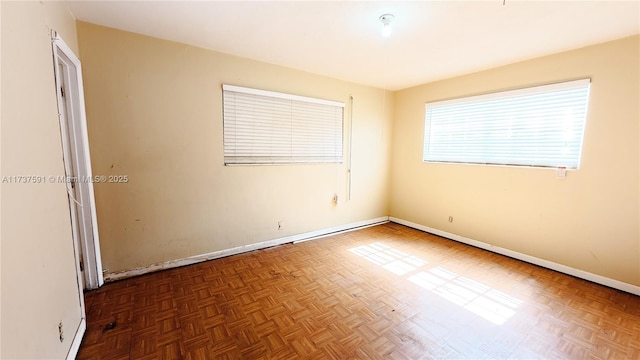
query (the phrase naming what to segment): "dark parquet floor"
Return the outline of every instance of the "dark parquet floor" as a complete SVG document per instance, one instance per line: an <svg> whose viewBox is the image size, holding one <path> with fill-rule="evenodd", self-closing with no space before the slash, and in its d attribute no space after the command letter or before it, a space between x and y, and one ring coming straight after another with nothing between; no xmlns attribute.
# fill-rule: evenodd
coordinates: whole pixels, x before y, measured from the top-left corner
<svg viewBox="0 0 640 360"><path fill-rule="evenodd" d="M388 222L382 225L297 244L289 244L114 282L85 294L88 325L77 359L534 359L640 359L640 297Z"/></svg>

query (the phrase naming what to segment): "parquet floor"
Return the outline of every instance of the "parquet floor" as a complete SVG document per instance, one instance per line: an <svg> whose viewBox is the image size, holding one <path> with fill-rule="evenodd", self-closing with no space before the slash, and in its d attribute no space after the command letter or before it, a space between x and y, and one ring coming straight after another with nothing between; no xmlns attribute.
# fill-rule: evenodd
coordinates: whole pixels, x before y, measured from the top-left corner
<svg viewBox="0 0 640 360"><path fill-rule="evenodd" d="M289 244L115 282L86 294L88 327L77 359L487 359L640 359L640 297L632 295L418 231L389 222L383 225L298 244Z"/></svg>

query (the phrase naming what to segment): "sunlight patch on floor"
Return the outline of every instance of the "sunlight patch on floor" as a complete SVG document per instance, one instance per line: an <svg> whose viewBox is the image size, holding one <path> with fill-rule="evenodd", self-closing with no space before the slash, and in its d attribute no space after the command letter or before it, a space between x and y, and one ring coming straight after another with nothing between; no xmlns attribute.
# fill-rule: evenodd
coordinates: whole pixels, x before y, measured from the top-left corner
<svg viewBox="0 0 640 360"><path fill-rule="evenodd" d="M413 255L407 254L390 246L377 242L366 245L362 245L348 250L349 251L399 276L403 277L415 284L495 324L499 325L504 323L517 312L516 310L523 302L518 299L469 278L461 276L442 267L426 268L427 261Z"/></svg>

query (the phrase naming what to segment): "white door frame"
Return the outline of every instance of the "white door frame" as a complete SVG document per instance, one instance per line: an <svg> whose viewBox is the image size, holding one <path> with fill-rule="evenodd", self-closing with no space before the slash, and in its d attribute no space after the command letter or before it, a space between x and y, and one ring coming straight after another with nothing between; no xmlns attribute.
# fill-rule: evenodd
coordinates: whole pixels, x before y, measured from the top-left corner
<svg viewBox="0 0 640 360"><path fill-rule="evenodd" d="M104 281L102 268L96 212L94 191L87 131L81 64L78 58L56 32L52 30L53 55L56 87L66 176L71 172L77 176L75 184L67 183L67 188L69 195L70 207L75 206L71 202L75 202L77 207L77 216L71 211L72 222L77 222L72 225L74 236L74 250L76 254L76 266L79 278L78 284L82 295L84 288L95 289L103 285ZM80 258L84 259L81 272ZM70 160L68 154L72 154Z"/></svg>

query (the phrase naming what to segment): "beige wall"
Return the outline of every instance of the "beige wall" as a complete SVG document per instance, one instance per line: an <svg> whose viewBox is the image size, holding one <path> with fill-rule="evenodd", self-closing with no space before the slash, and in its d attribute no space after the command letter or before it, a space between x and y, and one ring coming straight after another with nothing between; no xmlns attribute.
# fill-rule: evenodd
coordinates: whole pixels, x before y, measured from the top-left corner
<svg viewBox="0 0 640 360"><path fill-rule="evenodd" d="M71 233L68 203L64 184L10 184L2 183L2 268L1 295L2 359L22 358L26 359L65 358L81 317ZM1 6L2 85L1 110L2 123L1 144L2 176L32 175L45 176L60 176L64 174L54 81L52 51L49 29L56 29L73 50L77 50L75 20L63 6L50 2L3 2ZM65 340L61 343L58 338L58 324L61 320L64 326Z"/></svg>
<svg viewBox="0 0 640 360"><path fill-rule="evenodd" d="M640 286L640 171L639 36L425 85L390 94L383 91L188 46L78 22L94 174L130 176L128 184L95 184L104 266L113 272L391 214L390 215ZM427 164L421 162L424 102L582 77L592 77L592 90L581 169L559 180L554 171L522 168ZM1 358L64 358L81 317L76 280L67 201L64 184L2 184ZM64 175L55 95L49 29L56 29L76 53L76 23L63 5L49 2L1 2L2 37L1 175ZM349 94L354 96L352 201L346 201L346 165L252 166L224 167L222 163L221 82L348 102ZM65 323L65 341L59 343L57 322ZM334 192L340 196L337 208L330 203ZM284 221L284 230L276 230L279 220Z"/></svg>
<svg viewBox="0 0 640 360"><path fill-rule="evenodd" d="M640 36L628 38L416 87L396 92L392 151L390 215L402 219L565 265L635 285L640 285L639 189L640 55ZM578 171L569 171L566 178L557 178L554 170L528 168L441 164L426 164L422 162L422 150L425 102L585 77L590 77L592 82L581 167ZM454 223L447 222L449 215L454 217Z"/></svg>
<svg viewBox="0 0 640 360"><path fill-rule="evenodd" d="M129 175L127 184L95 184L95 188L103 264L111 273L206 253L388 215L388 172L391 124L393 107L392 96L384 91L185 45L79 22L78 33L85 86L88 125L94 174ZM346 165L223 166L221 87L225 83L347 102L351 94L354 98L352 199L347 201ZM338 206L331 206L334 192L339 196ZM277 221L284 221L284 230L278 230ZM347 106L345 120L349 121Z"/></svg>

